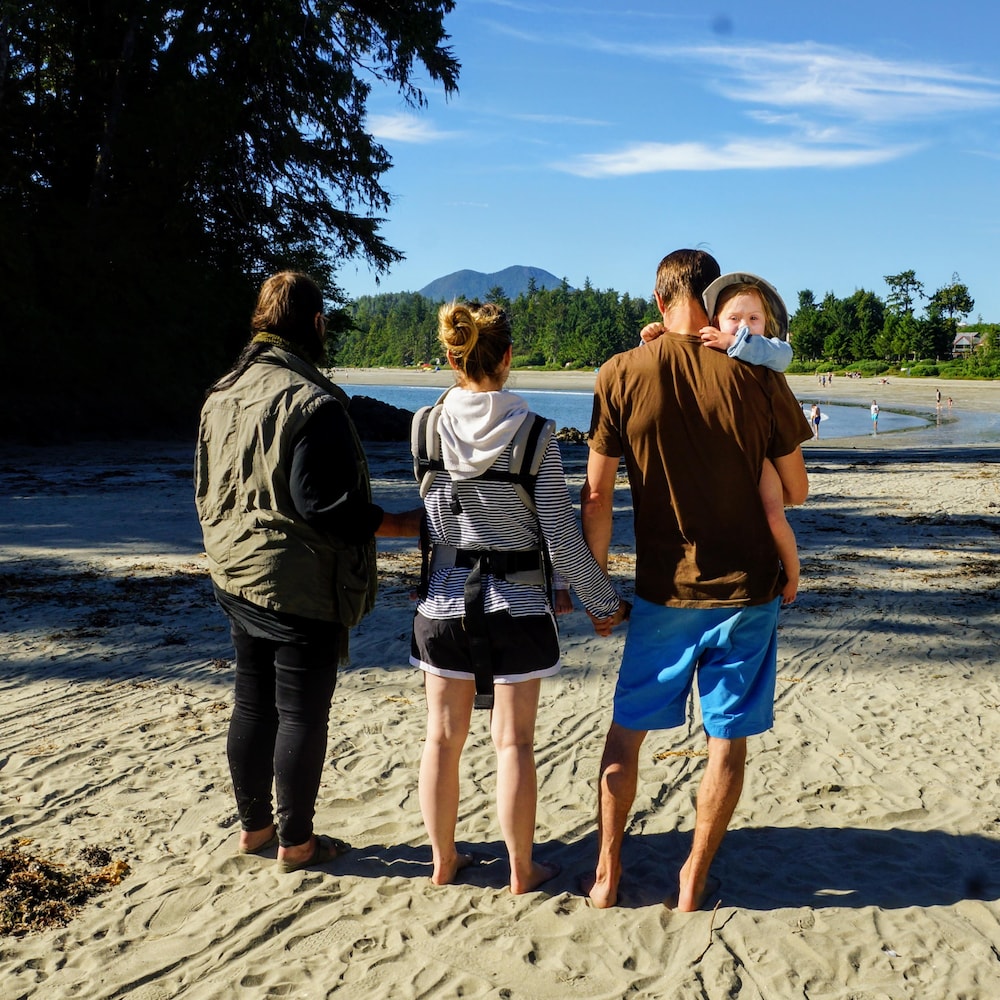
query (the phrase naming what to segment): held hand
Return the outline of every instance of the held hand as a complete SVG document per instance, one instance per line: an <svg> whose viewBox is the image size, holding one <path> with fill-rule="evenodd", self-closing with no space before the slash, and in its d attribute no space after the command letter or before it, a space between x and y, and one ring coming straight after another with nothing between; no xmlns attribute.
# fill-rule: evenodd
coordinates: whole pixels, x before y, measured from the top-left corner
<svg viewBox="0 0 1000 1000"><path fill-rule="evenodd" d="M710 326L702 328L699 333L704 346L724 351L733 345L736 339L735 335L730 333L723 333L719 330Z"/></svg>
<svg viewBox="0 0 1000 1000"><path fill-rule="evenodd" d="M612 616L605 618L596 618L588 613L594 628L596 634L603 637L610 636L613 629L624 621L628 619L631 609L631 604L626 601L620 600L618 608Z"/></svg>
<svg viewBox="0 0 1000 1000"><path fill-rule="evenodd" d="M613 618L604 618L602 619L596 618L588 613L596 635L604 637L610 636L613 628L612 622Z"/></svg>
<svg viewBox="0 0 1000 1000"><path fill-rule="evenodd" d="M642 343L649 343L655 340L666 332L665 326L659 322L655 322L646 325L640 332L640 339Z"/></svg>

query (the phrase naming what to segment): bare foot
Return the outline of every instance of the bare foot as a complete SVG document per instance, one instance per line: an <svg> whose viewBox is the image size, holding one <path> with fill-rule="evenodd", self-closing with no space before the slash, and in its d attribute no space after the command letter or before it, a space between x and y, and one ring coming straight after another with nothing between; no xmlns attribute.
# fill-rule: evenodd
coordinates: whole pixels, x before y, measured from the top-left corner
<svg viewBox="0 0 1000 1000"><path fill-rule="evenodd" d="M474 855L467 853L457 853L446 863L435 863L434 870L430 879L434 885L447 885L452 883L459 872L475 863Z"/></svg>
<svg viewBox="0 0 1000 1000"><path fill-rule="evenodd" d="M510 885L511 894L522 894L533 891L544 883L557 876L562 869L557 863L533 862L530 874L526 879L519 879L512 873Z"/></svg>
<svg viewBox="0 0 1000 1000"><path fill-rule="evenodd" d="M721 886L720 880L706 874L704 878L697 882L689 880L682 868L679 878L678 891L666 900L664 905L669 909L681 912L695 912L703 908L708 900L718 893Z"/></svg>
<svg viewBox="0 0 1000 1000"><path fill-rule="evenodd" d="M617 880L608 879L599 879L594 875L583 877L580 881L581 890L587 895L594 906L599 909L610 908L617 904Z"/></svg>

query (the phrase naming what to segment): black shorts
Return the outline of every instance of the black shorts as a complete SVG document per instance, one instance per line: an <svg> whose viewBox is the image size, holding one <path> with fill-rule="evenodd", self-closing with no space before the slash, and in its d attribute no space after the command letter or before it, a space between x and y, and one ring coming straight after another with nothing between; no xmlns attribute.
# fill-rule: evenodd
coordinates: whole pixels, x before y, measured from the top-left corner
<svg viewBox="0 0 1000 1000"><path fill-rule="evenodd" d="M506 610L485 615L495 683L505 684L554 675L560 670L561 663L557 629L551 614L513 616ZM462 618L429 619L417 612L414 618L411 646L410 663L430 673L447 678L475 679L469 641Z"/></svg>

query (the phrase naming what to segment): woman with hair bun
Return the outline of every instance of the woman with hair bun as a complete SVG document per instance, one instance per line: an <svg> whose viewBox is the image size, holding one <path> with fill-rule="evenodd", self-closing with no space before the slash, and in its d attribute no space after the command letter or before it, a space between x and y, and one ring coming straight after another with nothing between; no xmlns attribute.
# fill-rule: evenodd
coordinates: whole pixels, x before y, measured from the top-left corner
<svg viewBox="0 0 1000 1000"><path fill-rule="evenodd" d="M532 891L559 873L558 865L533 859L537 789L533 744L541 679L555 675L562 665L546 570L549 563L572 584L599 634L606 635L626 617L628 607L585 545L566 486L558 443L549 429L531 495L518 488L512 456L526 420L541 425L522 398L504 389L512 361L511 327L505 311L496 304L450 303L439 310L439 338L457 382L442 398L433 431L440 453L441 472L431 479L425 493L427 568L414 620L410 662L424 671L428 716L427 737L420 765L419 798L433 853L432 883L449 884L474 858L457 850L455 835L459 803L459 762L476 703L491 707L490 728L497 758L497 812L510 863L510 891L515 894Z"/></svg>

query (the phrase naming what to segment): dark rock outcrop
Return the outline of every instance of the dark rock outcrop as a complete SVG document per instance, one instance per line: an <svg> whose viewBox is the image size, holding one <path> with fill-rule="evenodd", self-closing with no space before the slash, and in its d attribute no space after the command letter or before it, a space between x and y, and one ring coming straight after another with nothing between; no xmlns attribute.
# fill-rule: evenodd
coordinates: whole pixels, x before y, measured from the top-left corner
<svg viewBox="0 0 1000 1000"><path fill-rule="evenodd" d="M568 427L564 427L555 432L555 436L560 442L576 444L587 444L588 438L587 432L574 428Z"/></svg>
<svg viewBox="0 0 1000 1000"><path fill-rule="evenodd" d="M413 416L411 411L388 404L367 396L354 396L351 400L349 412L361 439L365 441L409 441L410 427Z"/></svg>

